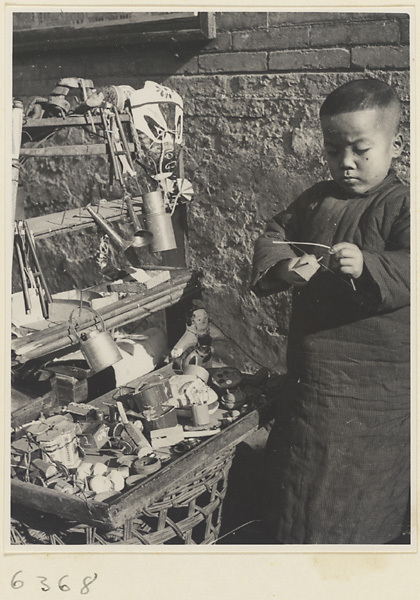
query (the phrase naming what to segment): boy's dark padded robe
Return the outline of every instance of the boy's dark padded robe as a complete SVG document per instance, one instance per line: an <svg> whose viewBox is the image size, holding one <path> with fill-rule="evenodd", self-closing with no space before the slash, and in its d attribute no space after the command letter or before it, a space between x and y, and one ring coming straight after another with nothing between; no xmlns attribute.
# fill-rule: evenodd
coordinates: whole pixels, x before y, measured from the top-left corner
<svg viewBox="0 0 420 600"><path fill-rule="evenodd" d="M265 498L265 515L271 531L281 543L289 544L381 544L392 540L400 534L409 496L410 325L409 191L391 171L383 182L365 194L350 198L332 181L320 183L308 190L272 221L266 233L256 242L253 283L257 285L268 269L279 261L303 253L287 246L271 244L273 239L322 243L328 246L344 241L356 244L363 251L364 269L362 276L355 281L356 293L345 276L321 268L304 287L294 289L293 306L289 333L287 390L279 400L278 414L267 445L267 482ZM322 264L334 269L333 257L321 248L301 246L301 250L322 257ZM287 285L280 283L276 291L286 289Z"/></svg>

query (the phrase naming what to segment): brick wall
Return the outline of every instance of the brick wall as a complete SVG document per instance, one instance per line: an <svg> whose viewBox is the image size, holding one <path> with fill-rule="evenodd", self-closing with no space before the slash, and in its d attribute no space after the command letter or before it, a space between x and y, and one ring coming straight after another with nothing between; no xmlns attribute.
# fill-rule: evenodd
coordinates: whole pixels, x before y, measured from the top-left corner
<svg viewBox="0 0 420 600"><path fill-rule="evenodd" d="M92 78L97 86L127 84L138 88L146 78L163 82L180 92L185 101L186 171L195 188L195 198L189 209L189 224L193 266L204 270L207 306L213 319L243 350L230 343L217 345L226 361L255 369L259 363L283 371L290 299L286 294L258 301L248 290L253 243L268 219L312 183L328 176L322 150L317 114L325 95L345 81L366 76L377 77L393 85L403 102L404 112L402 125L408 144L396 167L404 181L409 177L409 15L396 13L228 12L216 14L217 37L206 43L190 42L152 46L59 51L49 55L16 56L14 76L15 96L46 95L60 77L75 76ZM92 192L87 166L72 164L72 173L46 159L36 167L27 166L24 175L28 203L34 205L42 195L43 182L64 178L73 202L86 204ZM73 272L73 278L85 272L81 255L73 256L69 247L68 260L81 266ZM49 185L49 201L52 206L59 201L59 185L53 193Z"/></svg>

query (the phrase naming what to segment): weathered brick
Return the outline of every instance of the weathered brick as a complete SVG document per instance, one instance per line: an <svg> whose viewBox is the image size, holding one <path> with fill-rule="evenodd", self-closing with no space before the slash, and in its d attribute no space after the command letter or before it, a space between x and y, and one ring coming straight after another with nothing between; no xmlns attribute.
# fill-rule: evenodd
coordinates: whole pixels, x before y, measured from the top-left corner
<svg viewBox="0 0 420 600"><path fill-rule="evenodd" d="M256 28L263 27L267 27L267 23L268 13L264 12L252 12L228 12L216 13L216 23L217 31L227 31Z"/></svg>
<svg viewBox="0 0 420 600"><path fill-rule="evenodd" d="M268 12L268 26L271 27L286 24L300 24L305 23L309 24L319 22L337 22L366 21L384 19L384 13L356 13L334 12L306 12ZM396 15L390 14L390 18Z"/></svg>
<svg viewBox="0 0 420 600"><path fill-rule="evenodd" d="M400 42L403 44L407 44L409 43L410 31L410 26L409 15L406 15L406 18L403 18L399 19L400 29Z"/></svg>
<svg viewBox="0 0 420 600"><path fill-rule="evenodd" d="M382 81L388 84L389 85L391 85L392 81L392 75L389 71L385 70L369 69L364 69L363 76L364 77L374 78ZM358 78L358 75L355 77Z"/></svg>
<svg viewBox="0 0 420 600"><path fill-rule="evenodd" d="M292 99L296 97L312 99L318 97L323 97L340 84L348 80L349 76L348 73L343 80L339 79L341 74L333 73L307 73L291 72L286 73L242 74L226 76L226 94L234 94L236 98L243 98L268 99L280 97ZM196 79L196 77L192 77L187 80Z"/></svg>
<svg viewBox="0 0 420 600"><path fill-rule="evenodd" d="M122 84L129 79L142 79L149 78L161 82L169 76L177 74L180 75L193 75L198 73L198 57L187 58L177 57L171 55L141 56L132 60L130 65L123 69L118 68L110 61L107 68L106 63L92 64L91 68L88 72L92 72L92 77L95 82L97 78L114 76Z"/></svg>
<svg viewBox="0 0 420 600"><path fill-rule="evenodd" d="M232 37L234 50L261 50L301 48L309 46L309 27L282 27L280 28L270 29L267 31L257 30L245 32L233 32Z"/></svg>
<svg viewBox="0 0 420 600"><path fill-rule="evenodd" d="M381 20L381 21L342 23L331 23L318 25L314 25L311 29L310 34L310 45L316 47L342 45L344 44L349 45L399 43L400 30L397 22Z"/></svg>
<svg viewBox="0 0 420 600"><path fill-rule="evenodd" d="M194 97L207 97L216 98L226 94L227 90L227 78L222 75L214 75L210 77L203 75L193 75L187 78L183 76L175 75L166 80L166 85L179 90L183 97L189 96Z"/></svg>
<svg viewBox="0 0 420 600"><path fill-rule="evenodd" d="M211 52L221 52L230 51L232 48L232 36L230 32L218 32L216 38L207 43L203 51L204 53Z"/></svg>
<svg viewBox="0 0 420 600"><path fill-rule="evenodd" d="M189 75L198 73L198 57L193 57L185 62L181 60L176 68L176 72L179 74ZM174 71L170 70L166 73L171 73ZM159 72L163 73L166 71L161 71Z"/></svg>
<svg viewBox="0 0 420 600"><path fill-rule="evenodd" d="M154 53L149 50L145 53L138 53L131 61L127 61L127 67L126 72L133 75L140 73L147 76L157 74L171 74L173 73L194 74L198 73L198 59L196 55L192 57L188 56L178 55L170 52L159 54Z"/></svg>
<svg viewBox="0 0 420 600"><path fill-rule="evenodd" d="M271 52L269 55L269 70L279 70L283 71L321 69L349 68L350 64L350 51L341 48L335 49L314 50L286 51Z"/></svg>
<svg viewBox="0 0 420 600"><path fill-rule="evenodd" d="M407 47L376 46L378 47L356 47L351 50L351 56L352 66L359 68L409 68L409 51Z"/></svg>
<svg viewBox="0 0 420 600"><path fill-rule="evenodd" d="M242 72L265 71L267 68L267 52L251 52L247 53L243 52L242 53L220 54L211 54L199 57L199 72Z"/></svg>

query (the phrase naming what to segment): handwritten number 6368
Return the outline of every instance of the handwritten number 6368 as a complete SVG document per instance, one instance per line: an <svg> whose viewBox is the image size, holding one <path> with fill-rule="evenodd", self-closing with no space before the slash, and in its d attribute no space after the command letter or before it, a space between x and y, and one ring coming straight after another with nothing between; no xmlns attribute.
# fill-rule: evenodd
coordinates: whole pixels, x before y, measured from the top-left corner
<svg viewBox="0 0 420 600"><path fill-rule="evenodd" d="M90 590L89 586L97 579L97 575L95 572L92 576L87 576L83 579L82 586L80 589L80 594L83 595L88 594ZM22 588L25 584L20 575L24 571L17 571L13 576L11 580L11 587L16 590ZM67 592L71 590L69 586L64 580L70 576L64 574L58 581L58 586L59 590L63 592ZM47 577L41 576L36 576L40 581L41 591L47 592L52 589L48 582Z"/></svg>

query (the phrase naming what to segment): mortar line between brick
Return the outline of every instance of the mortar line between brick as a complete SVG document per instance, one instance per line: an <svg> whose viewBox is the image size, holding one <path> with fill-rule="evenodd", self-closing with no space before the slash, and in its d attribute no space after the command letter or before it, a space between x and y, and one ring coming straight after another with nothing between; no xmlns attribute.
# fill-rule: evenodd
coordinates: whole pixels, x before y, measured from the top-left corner
<svg viewBox="0 0 420 600"><path fill-rule="evenodd" d="M264 76L304 74L307 75L318 75L321 73L349 74L353 73L358 74L367 70L372 71L377 71L393 73L404 73L410 70L410 66L404 67L357 67L352 65L349 67L344 67L338 70L335 68L327 69L323 68L307 70L303 69L280 70L240 72L236 71L210 72L203 72L196 74L175 75L173 74L160 74L150 75L150 77L158 76L168 78L172 78L176 77L183 78L189 78L200 77L211 78L217 76L235 77L240 76Z"/></svg>

